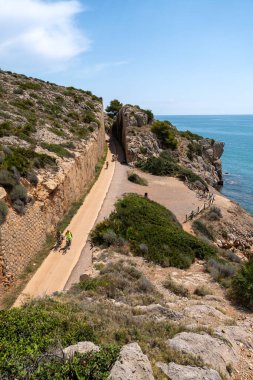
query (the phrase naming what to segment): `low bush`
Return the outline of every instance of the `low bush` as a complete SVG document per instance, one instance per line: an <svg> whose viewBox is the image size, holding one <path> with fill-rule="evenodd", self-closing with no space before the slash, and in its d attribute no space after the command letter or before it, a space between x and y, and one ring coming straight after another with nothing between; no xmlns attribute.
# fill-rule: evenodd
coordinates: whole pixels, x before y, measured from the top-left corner
<svg viewBox="0 0 253 380"><path fill-rule="evenodd" d="M38 178L35 172L31 171L32 172L28 172L27 175L27 179L32 185L36 187L38 184Z"/></svg>
<svg viewBox="0 0 253 380"><path fill-rule="evenodd" d="M141 177L137 174L133 172L128 174L128 180L136 184L142 185L143 186L147 186L148 184L147 180Z"/></svg>
<svg viewBox="0 0 253 380"><path fill-rule="evenodd" d="M18 82L19 88L23 90L40 90L42 87L43 86L39 83L37 83L30 81L26 81L22 82Z"/></svg>
<svg viewBox="0 0 253 380"><path fill-rule="evenodd" d="M14 174L7 170L3 169L1 170L0 171L0 185L4 187L7 191L9 191L17 184L17 180L15 179Z"/></svg>
<svg viewBox="0 0 253 380"><path fill-rule="evenodd" d="M21 176L26 176L27 174L33 167L42 168L46 166L55 166L55 159L45 154L36 153L34 150L17 147L12 147L11 154L6 155L0 166L0 171L2 171L1 169L10 170L13 166L17 169Z"/></svg>
<svg viewBox="0 0 253 380"><path fill-rule="evenodd" d="M72 153L61 145L57 144L41 143L41 146L45 149L56 154L60 157L74 158L72 157L74 157L73 153Z"/></svg>
<svg viewBox="0 0 253 380"><path fill-rule="evenodd" d="M147 297L147 296L155 300L156 297L160 298L155 289L148 279L132 265L126 262L118 261L118 262L109 264L102 268L98 277L94 278L87 278L83 280L72 289L75 294L81 291L87 292L86 296L94 296L112 299L133 305L138 304L140 302L139 296ZM138 301L135 297L138 296Z"/></svg>
<svg viewBox="0 0 253 380"><path fill-rule="evenodd" d="M195 140L198 141L202 139L203 139L203 137L197 134L195 134L191 132L188 130L186 131L178 131L178 132L181 136L186 138L187 139L191 141Z"/></svg>
<svg viewBox="0 0 253 380"><path fill-rule="evenodd" d="M251 261L244 263L239 270L235 276L232 281L232 293L234 298L238 303L243 305L253 310L253 260L251 260Z"/></svg>
<svg viewBox="0 0 253 380"><path fill-rule="evenodd" d="M174 215L164 207L150 200L134 194L129 194L115 204L116 210L112 213L108 219L97 225L91 234L92 243L99 245L107 244L104 239L105 234L110 230L114 232L117 237L121 236L129 242L132 251L137 255L144 256L147 260L152 261L163 266L175 266L181 268L185 268L189 267L196 257L203 259L215 254L216 249L184 231ZM140 248L143 243L148 248L144 250Z"/></svg>
<svg viewBox="0 0 253 380"><path fill-rule="evenodd" d="M211 230L203 221L199 220L195 220L192 224L193 229L195 233L202 235L208 238L208 239L213 241L214 239L214 238L213 234Z"/></svg>
<svg viewBox="0 0 253 380"><path fill-rule="evenodd" d="M27 203L27 191L25 187L19 184L15 186L14 186L10 193L10 197L13 203L14 202L17 200L20 200L25 203Z"/></svg>
<svg viewBox="0 0 253 380"><path fill-rule="evenodd" d="M152 126L151 130L157 137L161 144L163 148L168 148L173 150L177 148L178 143L176 138L176 134L174 129L171 123L167 121L155 121Z"/></svg>
<svg viewBox="0 0 253 380"><path fill-rule="evenodd" d="M197 287L194 291L194 294L198 296L203 297L207 295L211 295L212 293L209 289L204 286L199 286L201 287Z"/></svg>
<svg viewBox="0 0 253 380"><path fill-rule="evenodd" d="M150 173L154 175L163 176L175 176L184 181L187 181L194 184L194 182L199 181L207 188L205 181L200 177L189 169L183 167L176 163L174 158L170 154L166 152L161 153L159 157L150 157L145 160L141 160L136 163L136 166L142 170Z"/></svg>
<svg viewBox="0 0 253 380"><path fill-rule="evenodd" d="M236 267L233 265L221 259L219 260L213 259L215 258L210 258L207 263L206 265L206 269L210 274L214 280L219 282L226 287L229 287L231 283L231 279L234 275L236 271Z"/></svg>
<svg viewBox="0 0 253 380"><path fill-rule="evenodd" d="M235 263L239 263L237 264L241 263L241 258L234 253L233 251L228 250L226 251L225 252L225 257L230 261Z"/></svg>
<svg viewBox="0 0 253 380"><path fill-rule="evenodd" d="M98 122L97 121L96 116L90 111L86 111L83 115L82 119L84 123Z"/></svg>
<svg viewBox="0 0 253 380"><path fill-rule="evenodd" d="M190 293L189 293L188 289L181 285L176 282L169 276L168 278L163 284L164 287L172 292L177 295L183 297L189 297Z"/></svg>
<svg viewBox="0 0 253 380"><path fill-rule="evenodd" d="M0 225L4 223L6 219L8 212L8 207L4 201L0 200Z"/></svg>
<svg viewBox="0 0 253 380"><path fill-rule="evenodd" d="M220 208L216 206L212 206L209 211L205 214L205 218L211 221L216 221L221 219L222 218L222 214Z"/></svg>
<svg viewBox="0 0 253 380"><path fill-rule="evenodd" d="M202 152L202 148L201 147L198 143L194 142L193 142L188 145L188 150L187 155L190 160L193 160L195 154L196 155L201 156Z"/></svg>

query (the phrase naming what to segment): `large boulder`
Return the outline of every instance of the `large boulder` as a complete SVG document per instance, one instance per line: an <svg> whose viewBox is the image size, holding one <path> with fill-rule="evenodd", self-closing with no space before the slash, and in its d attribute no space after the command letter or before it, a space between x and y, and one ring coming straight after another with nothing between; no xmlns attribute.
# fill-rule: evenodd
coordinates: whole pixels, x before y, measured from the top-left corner
<svg viewBox="0 0 253 380"><path fill-rule="evenodd" d="M86 341L84 342L78 342L77 344L69 346L63 349L64 356L68 358L69 358L73 357L75 353L84 354L88 352L95 351L99 351L99 347L92 342Z"/></svg>
<svg viewBox="0 0 253 380"><path fill-rule="evenodd" d="M154 380L154 378L151 366L147 356L142 353L140 346L136 343L131 343L122 347L120 354L120 358L116 362L113 367L107 380Z"/></svg>
<svg viewBox="0 0 253 380"><path fill-rule="evenodd" d="M158 362L157 367L161 369L165 375L167 375L170 380L221 380L221 378L217 371L206 367L202 368L198 367L178 365L178 364L172 362L168 364L164 363Z"/></svg>
<svg viewBox="0 0 253 380"><path fill-rule="evenodd" d="M225 376L230 377L230 374L227 369L230 365L236 362L238 357L237 352L234 346L232 346L230 342L224 339L220 338L213 337L206 333L200 334L188 332L182 332L166 342L171 347L183 353L192 355L201 358L203 362L222 372Z"/></svg>

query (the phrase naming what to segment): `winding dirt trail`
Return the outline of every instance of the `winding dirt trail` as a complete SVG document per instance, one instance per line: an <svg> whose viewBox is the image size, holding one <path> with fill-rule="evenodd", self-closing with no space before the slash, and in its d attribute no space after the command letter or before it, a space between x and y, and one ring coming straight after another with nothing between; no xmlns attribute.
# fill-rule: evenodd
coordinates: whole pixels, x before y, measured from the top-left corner
<svg viewBox="0 0 253 380"><path fill-rule="evenodd" d="M73 269L77 263L83 248L87 241L89 233L93 227L103 203L105 197L108 190L114 173L115 163L111 162L112 154L110 150L108 150L106 161L110 162L108 169L106 169L104 165L99 177L86 197L83 204L71 221L67 229L71 231L73 235L73 240L70 248L65 255L61 252L52 250L43 262L37 271L26 286L15 302L13 306L17 307L23 304L27 299L42 297L46 295L50 295L55 292L63 290L70 276Z"/></svg>

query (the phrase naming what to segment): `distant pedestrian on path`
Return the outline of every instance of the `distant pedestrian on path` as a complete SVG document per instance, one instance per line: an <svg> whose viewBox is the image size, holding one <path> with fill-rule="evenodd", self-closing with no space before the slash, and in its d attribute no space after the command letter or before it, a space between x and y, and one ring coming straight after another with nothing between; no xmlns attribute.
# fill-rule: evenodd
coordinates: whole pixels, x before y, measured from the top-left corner
<svg viewBox="0 0 253 380"><path fill-rule="evenodd" d="M62 242L63 242L64 238L61 232L59 231L61 230L57 230L56 235L56 243L54 247L54 250L58 250L61 246Z"/></svg>
<svg viewBox="0 0 253 380"><path fill-rule="evenodd" d="M64 248L60 249L63 250L63 254L65 254L69 248L70 248L73 237L72 233L68 230L67 229L65 236L66 243L65 244Z"/></svg>
<svg viewBox="0 0 253 380"><path fill-rule="evenodd" d="M109 165L108 161L106 161L105 169L108 169L108 165Z"/></svg>

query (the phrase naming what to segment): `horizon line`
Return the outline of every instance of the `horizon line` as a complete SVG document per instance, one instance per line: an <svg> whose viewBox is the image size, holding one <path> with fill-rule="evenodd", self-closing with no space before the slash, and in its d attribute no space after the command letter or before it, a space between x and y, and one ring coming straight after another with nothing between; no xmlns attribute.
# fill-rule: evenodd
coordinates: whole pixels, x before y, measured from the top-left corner
<svg viewBox="0 0 253 380"><path fill-rule="evenodd" d="M156 116L253 116L253 113L246 113L244 114L153 114Z"/></svg>

